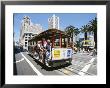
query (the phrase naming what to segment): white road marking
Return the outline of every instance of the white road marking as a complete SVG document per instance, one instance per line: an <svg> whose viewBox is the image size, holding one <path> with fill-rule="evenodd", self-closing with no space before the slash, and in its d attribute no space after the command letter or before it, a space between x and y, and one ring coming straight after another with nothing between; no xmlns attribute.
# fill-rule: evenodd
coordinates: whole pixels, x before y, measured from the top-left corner
<svg viewBox="0 0 110 88"><path fill-rule="evenodd" d="M43 76L36 68L25 56L21 53L21 54L28 63L38 76Z"/></svg>
<svg viewBox="0 0 110 88"><path fill-rule="evenodd" d="M27 51L26 54L29 54Z"/></svg>
<svg viewBox="0 0 110 88"><path fill-rule="evenodd" d="M83 75L84 75L92 64L95 59L96 58L92 58L87 64L78 74L82 76Z"/></svg>
<svg viewBox="0 0 110 88"><path fill-rule="evenodd" d="M20 62L24 60L24 58L22 58L22 59L15 62L16 63Z"/></svg>

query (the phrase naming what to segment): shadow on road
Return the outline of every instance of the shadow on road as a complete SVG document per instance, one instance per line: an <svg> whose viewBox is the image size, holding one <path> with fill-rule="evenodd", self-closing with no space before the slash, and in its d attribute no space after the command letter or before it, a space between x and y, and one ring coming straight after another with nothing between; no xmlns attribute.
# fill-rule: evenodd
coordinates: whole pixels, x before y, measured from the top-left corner
<svg viewBox="0 0 110 88"><path fill-rule="evenodd" d="M50 71L57 70L68 66L71 65L67 63L67 64L62 65L55 67L49 67L45 65L31 56L29 53L28 55L33 58L36 63L42 67L42 69L47 70L45 71Z"/></svg>

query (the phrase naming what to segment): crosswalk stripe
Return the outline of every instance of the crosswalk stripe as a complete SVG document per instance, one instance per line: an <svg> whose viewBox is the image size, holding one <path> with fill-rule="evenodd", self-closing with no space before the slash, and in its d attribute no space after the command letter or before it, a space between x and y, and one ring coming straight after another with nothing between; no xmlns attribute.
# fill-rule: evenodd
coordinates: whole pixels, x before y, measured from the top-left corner
<svg viewBox="0 0 110 88"><path fill-rule="evenodd" d="M92 63L95 59L96 58L92 58L88 63L78 74L80 75L84 75L92 64Z"/></svg>

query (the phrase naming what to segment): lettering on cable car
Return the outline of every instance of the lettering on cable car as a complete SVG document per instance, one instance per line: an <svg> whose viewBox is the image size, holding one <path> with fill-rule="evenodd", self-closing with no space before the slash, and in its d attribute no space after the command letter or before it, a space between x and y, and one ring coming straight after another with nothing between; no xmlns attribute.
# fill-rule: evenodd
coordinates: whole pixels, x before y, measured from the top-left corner
<svg viewBox="0 0 110 88"><path fill-rule="evenodd" d="M60 50L54 50L54 58L60 58L60 52L61 54Z"/></svg>
<svg viewBox="0 0 110 88"><path fill-rule="evenodd" d="M71 57L71 50L67 50L67 57Z"/></svg>

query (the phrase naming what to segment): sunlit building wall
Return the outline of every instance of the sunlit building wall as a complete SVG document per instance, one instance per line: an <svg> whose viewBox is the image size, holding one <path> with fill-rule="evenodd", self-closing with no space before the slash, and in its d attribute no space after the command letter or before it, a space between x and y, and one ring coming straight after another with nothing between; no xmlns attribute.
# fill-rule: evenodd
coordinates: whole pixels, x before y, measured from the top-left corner
<svg viewBox="0 0 110 88"><path fill-rule="evenodd" d="M51 29L59 29L59 17L55 16L55 14L53 14L53 16L49 18L48 19L48 28Z"/></svg>

